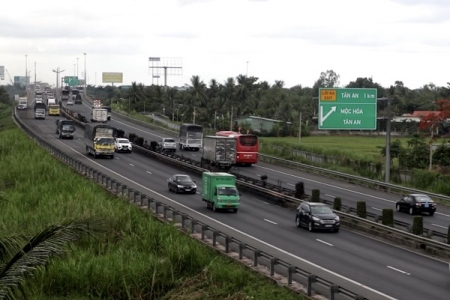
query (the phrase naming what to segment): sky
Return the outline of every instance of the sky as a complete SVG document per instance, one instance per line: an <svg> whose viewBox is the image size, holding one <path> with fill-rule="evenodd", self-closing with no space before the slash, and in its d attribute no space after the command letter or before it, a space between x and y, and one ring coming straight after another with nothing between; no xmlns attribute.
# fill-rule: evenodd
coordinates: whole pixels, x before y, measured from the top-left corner
<svg viewBox="0 0 450 300"><path fill-rule="evenodd" d="M36 80L56 84L56 74L52 70L64 70L60 75L84 78L85 64L88 84L102 85L102 72L123 72L123 86L135 81L147 85L164 83L163 69L155 67L167 66L167 86L179 86L190 84L191 76L198 75L207 85L212 78L223 84L228 77L236 77L241 74L256 77L271 84L278 80L284 81L286 88L298 85L311 87L323 71L332 70L340 75L340 87L344 86L360 77L369 77L386 88L401 80L408 88L418 88L430 83L440 86L447 86L450 63L450 6L449 0L166 0L146 0L110 1L100 0L54 1L17 0L0 2L0 66L5 66L11 76L24 76L28 70L33 81L36 68ZM149 57L160 57L160 63L149 62ZM7 74L1 84L9 84L9 79Z"/></svg>

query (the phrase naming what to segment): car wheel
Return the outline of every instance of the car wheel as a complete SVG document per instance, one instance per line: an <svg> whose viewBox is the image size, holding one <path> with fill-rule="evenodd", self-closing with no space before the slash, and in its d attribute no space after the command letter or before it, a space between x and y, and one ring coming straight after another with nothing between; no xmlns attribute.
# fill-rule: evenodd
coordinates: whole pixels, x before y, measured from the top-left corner
<svg viewBox="0 0 450 300"><path fill-rule="evenodd" d="M237 213L238 209L236 208L232 210L234 212L232 213Z"/></svg>
<svg viewBox="0 0 450 300"><path fill-rule="evenodd" d="M215 212L219 211L218 210L216 207L215 203L213 203L212 206L212 210Z"/></svg>
<svg viewBox="0 0 450 300"><path fill-rule="evenodd" d="M429 215L432 216L434 215L434 212L429 212Z"/></svg>
<svg viewBox="0 0 450 300"><path fill-rule="evenodd" d="M179 192L178 186L175 190L175 193L178 194Z"/></svg>
<svg viewBox="0 0 450 300"><path fill-rule="evenodd" d="M334 233L338 233L340 229L338 228L337 228L333 230Z"/></svg>
<svg viewBox="0 0 450 300"><path fill-rule="evenodd" d="M396 207L396 209L399 213L401 210L400 205L397 204Z"/></svg>
<svg viewBox="0 0 450 300"><path fill-rule="evenodd" d="M413 208L411 206L409 209L409 213L410 215L414 215L415 212Z"/></svg>
<svg viewBox="0 0 450 300"><path fill-rule="evenodd" d="M313 226L313 222L311 220L308 225L308 230L311 232L315 231L314 230Z"/></svg>
<svg viewBox="0 0 450 300"><path fill-rule="evenodd" d="M301 224L300 219L297 215L295 221L296 222L296 226L300 228L301 226Z"/></svg>
<svg viewBox="0 0 450 300"><path fill-rule="evenodd" d="M169 183L168 188L169 192L173 191L172 190L170 185Z"/></svg>

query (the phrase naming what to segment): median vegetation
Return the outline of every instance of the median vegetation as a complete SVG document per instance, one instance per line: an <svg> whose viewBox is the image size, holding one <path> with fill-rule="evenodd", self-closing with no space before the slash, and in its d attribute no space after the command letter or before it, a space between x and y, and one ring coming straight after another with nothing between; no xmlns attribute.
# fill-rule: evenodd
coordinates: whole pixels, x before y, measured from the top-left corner
<svg viewBox="0 0 450 300"><path fill-rule="evenodd" d="M53 258L45 268L40 268L23 282L28 299L193 299L303 299L299 295L277 285L269 280L218 254L180 232L175 228L153 219L145 212L134 206L120 200L56 160L46 151L38 147L20 130L14 127L10 109L3 109L0 114L0 188L0 210L2 214L0 221L0 250L8 237L15 236L31 237L53 224L58 224L68 219L85 219L101 216L107 230L72 243L66 250L66 255ZM12 256L0 251L0 288L0 296L2 289L2 269Z"/></svg>

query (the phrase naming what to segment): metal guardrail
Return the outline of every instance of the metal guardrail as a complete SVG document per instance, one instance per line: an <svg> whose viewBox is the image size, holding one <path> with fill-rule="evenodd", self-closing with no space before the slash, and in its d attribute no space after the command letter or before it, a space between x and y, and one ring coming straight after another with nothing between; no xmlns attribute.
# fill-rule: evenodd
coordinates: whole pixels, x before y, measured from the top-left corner
<svg viewBox="0 0 450 300"><path fill-rule="evenodd" d="M271 279L276 274L285 274L287 278L287 286L292 288L298 282L306 285L307 295L311 296L313 290L328 291L329 299L335 299L335 295L343 296L347 299L394 299L354 282L345 282L354 287L357 292L344 288L341 283L336 284L320 275L325 269L318 268L316 274L305 270L316 267L307 261L303 262L306 267L293 265L255 247L245 243L190 216L152 197L135 190L115 179L83 163L50 144L37 135L25 124L18 117L14 111L14 118L18 124L29 136L33 137L36 143L49 152L56 158L72 168L79 173L89 178L114 194L149 210L154 216L167 221L178 223L192 237L200 236L201 241L212 240L212 247L217 250L229 255L233 251L238 253L238 261L243 262L244 258L251 259L253 267L263 266L269 269Z"/></svg>
<svg viewBox="0 0 450 300"><path fill-rule="evenodd" d="M356 223L375 228L378 231L387 234L392 234L401 235L405 241L409 240L421 245L420 248L427 248L422 245L438 248L444 254L440 256L447 256L447 251L450 256L450 245L431 239L432 236L438 237L447 240L447 234L435 231L428 228L423 228L428 238L408 233L411 231L412 225L405 222L394 219L394 224L403 228L403 230L383 225L379 223L381 216L373 213L367 212L367 216L373 219L373 221L358 217L348 213L356 213L356 209L348 206L342 205L343 211L335 211L335 213L348 219L352 216L351 224ZM253 194L257 194L278 205L290 208L296 208L303 200L294 197L295 191L284 187L266 182L231 171L230 173L236 176L237 184L240 188L244 188ZM133 151L138 153L158 160L161 162L171 164L201 175L201 173L209 170L205 169L200 166L200 162L172 152L166 153L159 153L143 147L131 141L133 144ZM333 205L333 201L323 199L319 200L331 206ZM74 120L79 126L84 127L84 123ZM310 198L307 194L305 198ZM62 111L65 112L64 106Z"/></svg>
<svg viewBox="0 0 450 300"><path fill-rule="evenodd" d="M450 201L450 196L443 195L415 189L371 179L318 167L272 156L260 153L258 158L262 161L291 169L299 170L335 179L382 191L399 194L416 193L426 194L435 199L444 202ZM130 122L144 127L153 130L176 137L179 133L175 131L141 121L117 112L112 112L112 115L115 115ZM92 100L85 96L85 100L92 102Z"/></svg>

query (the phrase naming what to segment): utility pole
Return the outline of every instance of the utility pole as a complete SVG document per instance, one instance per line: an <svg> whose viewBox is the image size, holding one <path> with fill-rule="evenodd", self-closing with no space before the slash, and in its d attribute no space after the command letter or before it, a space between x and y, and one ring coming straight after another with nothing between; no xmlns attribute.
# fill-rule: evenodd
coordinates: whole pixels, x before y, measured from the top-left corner
<svg viewBox="0 0 450 300"><path fill-rule="evenodd" d="M26 61L26 72L25 76L26 74L25 79L25 85L28 85L28 77L27 62L27 56L29 55L25 55Z"/></svg>
<svg viewBox="0 0 450 300"><path fill-rule="evenodd" d="M230 131L234 130L233 129L233 106L231 106L230 122Z"/></svg>
<svg viewBox="0 0 450 300"><path fill-rule="evenodd" d="M51 70L56 73L56 88L58 92L59 84L59 74L65 71L66 70L61 70L60 72L59 67L55 70L56 69ZM62 88L62 84L61 82L61 86Z"/></svg>
<svg viewBox="0 0 450 300"><path fill-rule="evenodd" d="M193 118L193 124L195 124L195 118L196 116L195 107L194 105Z"/></svg>
<svg viewBox="0 0 450 300"><path fill-rule="evenodd" d="M246 68L246 77L248 77L248 67L249 61L247 61Z"/></svg>
<svg viewBox="0 0 450 300"><path fill-rule="evenodd" d="M77 62L76 75L78 79L79 71L79 67L78 69L79 63L79 59L77 56Z"/></svg>
<svg viewBox="0 0 450 300"><path fill-rule="evenodd" d="M86 53L84 53L84 93L86 96L87 81L86 60Z"/></svg>
<svg viewBox="0 0 450 300"><path fill-rule="evenodd" d="M34 65L35 66L34 79L34 85L36 85L36 80L37 82L36 77L36 61Z"/></svg>
<svg viewBox="0 0 450 300"><path fill-rule="evenodd" d="M302 127L302 112L300 112L299 117L299 143L301 143L301 139Z"/></svg>

